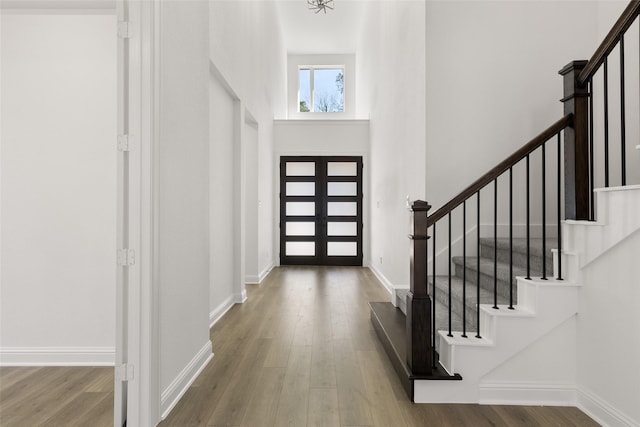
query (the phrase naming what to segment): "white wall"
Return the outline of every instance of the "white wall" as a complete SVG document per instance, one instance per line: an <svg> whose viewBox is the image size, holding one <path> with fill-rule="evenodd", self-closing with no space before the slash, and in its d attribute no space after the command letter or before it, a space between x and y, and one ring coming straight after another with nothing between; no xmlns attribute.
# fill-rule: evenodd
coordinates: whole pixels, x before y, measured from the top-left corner
<svg viewBox="0 0 640 427"><path fill-rule="evenodd" d="M369 205L370 183L369 170L371 166L369 158L369 120L276 120L274 126L275 154L273 168L279 171L280 156L295 155L326 156L336 155L357 156L363 156L363 265L367 265L370 258L369 244L370 240L370 212ZM273 249L279 262L279 253L280 235L276 234ZM278 231L279 215L279 203L275 204L276 213L272 227ZM277 174L272 181L275 194L279 194L280 182Z"/></svg>
<svg viewBox="0 0 640 427"><path fill-rule="evenodd" d="M640 150L636 149L640 138L640 72L639 25L637 20L625 36L625 106L626 124L625 128L626 138L626 160L627 164L626 179L626 184L640 184L640 170L637 166L640 162ZM621 184L621 156L620 61L620 50L616 47L609 57L608 65L609 83L608 87L609 95L609 148L610 186L617 186ZM604 169L604 109L603 66L594 77L594 137L594 150L596 154L595 183L596 188L605 186ZM598 42L604 39L610 29L628 4L628 1L599 1L597 5L597 34Z"/></svg>
<svg viewBox="0 0 640 427"><path fill-rule="evenodd" d="M426 114L427 136L427 197L434 208L439 207L492 167L562 116L562 78L556 72L573 59L586 59L597 47L595 35L595 2L547 2L525 1L512 2L468 1L445 2L429 1L426 9L427 45L427 107Z"/></svg>
<svg viewBox="0 0 640 427"><path fill-rule="evenodd" d="M259 219L258 214L260 206L258 187L259 182L258 178L260 166L258 156L258 134L259 130L256 123L246 119L244 136L245 140L245 168L246 174L245 207L247 214L245 218L245 283L260 283L259 256L259 232L258 225Z"/></svg>
<svg viewBox="0 0 640 427"><path fill-rule="evenodd" d="M210 170L209 196L210 228L210 321L214 321L233 303L234 283L234 251L230 249L230 243L233 239L235 217L234 210L234 190L232 185L234 174L234 153L233 148L236 140L234 128L235 114L235 101L217 77L211 75L210 82L210 144L209 148Z"/></svg>
<svg viewBox="0 0 640 427"><path fill-rule="evenodd" d="M2 228L0 320L0 362L19 364L113 364L115 340L116 229L116 15L18 15L4 11L1 20L1 168Z"/></svg>
<svg viewBox="0 0 640 427"><path fill-rule="evenodd" d="M640 326L640 313L635 306L640 296L640 289L637 285L638 269L637 264L637 255L640 251L640 233L637 232L630 236L600 258L582 270L583 286L580 295L580 313L578 317L577 360L577 384L583 404L592 400L605 407L615 408L615 414L623 414L636 423L640 423L640 408L637 403L640 392L640 370L634 368L640 358L640 341L637 334L630 331L637 331Z"/></svg>
<svg viewBox="0 0 640 427"><path fill-rule="evenodd" d="M409 229L409 212L405 207L407 195L412 199L425 199L425 4L421 1L381 1L366 3L364 23L356 58L357 73L356 110L357 115L370 113L370 152L371 266L388 286L407 286L409 282L409 243L407 236Z"/></svg>
<svg viewBox="0 0 640 427"><path fill-rule="evenodd" d="M156 170L157 212L156 257L158 276L156 281L159 297L159 381L162 393L161 409L164 414L211 355L211 344L209 338L209 94L208 27L208 4L204 1L168 1L161 3L160 86L160 115Z"/></svg>
<svg viewBox="0 0 640 427"><path fill-rule="evenodd" d="M263 278L271 269L275 260L273 249L275 231L273 227L274 209L273 176L273 117L283 117L286 113L286 53L283 46L280 28L276 11L269 3L255 0L241 2L228 0L212 1L210 7L211 30L210 35L210 59L240 103L240 111L250 111L258 126L258 211L245 210L245 215L258 217L258 265L259 277ZM244 121L237 121L237 133L243 134Z"/></svg>

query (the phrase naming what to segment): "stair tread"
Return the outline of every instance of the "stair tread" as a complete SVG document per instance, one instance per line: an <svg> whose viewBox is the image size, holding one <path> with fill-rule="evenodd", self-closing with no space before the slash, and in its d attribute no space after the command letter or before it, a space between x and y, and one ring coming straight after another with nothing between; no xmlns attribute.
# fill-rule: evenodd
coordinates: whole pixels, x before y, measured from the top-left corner
<svg viewBox="0 0 640 427"><path fill-rule="evenodd" d="M494 260L489 258L481 257L480 260L480 272L485 275L493 277L494 267ZM508 263L497 261L496 268L498 280L508 282L510 268ZM526 268L513 264L513 275L512 280L515 285L515 276L526 276ZM475 272L477 271L478 259L473 255L472 257L467 257L466 268L467 268ZM451 258L453 263L459 266L463 266L463 256L455 256ZM537 277L541 275L541 272L531 268L531 277ZM550 272L547 273L549 276Z"/></svg>
<svg viewBox="0 0 640 427"><path fill-rule="evenodd" d="M497 245L498 249L504 250L508 250L510 246L510 242L508 237L500 237L496 240L492 237L487 237L483 238L480 238L481 245L490 247L494 247L494 240ZM541 238L530 238L530 251L532 256L541 256L543 239ZM522 254L526 254L527 250L527 238L513 238L513 251ZM552 249L557 249L558 243L557 238L546 238L546 247L547 257L551 257L552 253Z"/></svg>
<svg viewBox="0 0 640 427"><path fill-rule="evenodd" d="M462 300L464 284L462 279L457 276L452 276L451 284L452 298L454 300ZM471 307L475 310L477 302L477 289L474 283L467 282L466 291L466 303L467 307ZM436 290L445 294L448 295L448 276L436 276ZM493 303L493 292L482 287L480 287L480 303ZM508 302L508 295L502 295L499 291L498 296L498 302L503 303ZM432 277L429 277L429 285L431 286L433 282ZM514 289L514 297L515 295L515 287Z"/></svg>

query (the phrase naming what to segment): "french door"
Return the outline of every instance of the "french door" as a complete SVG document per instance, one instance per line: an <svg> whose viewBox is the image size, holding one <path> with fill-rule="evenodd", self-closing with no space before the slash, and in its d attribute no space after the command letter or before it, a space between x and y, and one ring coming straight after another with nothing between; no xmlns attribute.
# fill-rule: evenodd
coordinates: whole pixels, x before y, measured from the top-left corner
<svg viewBox="0 0 640 427"><path fill-rule="evenodd" d="M280 160L280 265L348 265L361 266L363 257L362 238L363 223L362 218L362 157L346 156L282 156Z"/></svg>

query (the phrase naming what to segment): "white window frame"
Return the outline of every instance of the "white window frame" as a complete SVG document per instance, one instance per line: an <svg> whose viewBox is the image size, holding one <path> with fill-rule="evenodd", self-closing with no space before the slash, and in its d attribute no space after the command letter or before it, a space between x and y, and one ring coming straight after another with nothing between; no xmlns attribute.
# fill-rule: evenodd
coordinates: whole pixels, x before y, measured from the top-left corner
<svg viewBox="0 0 640 427"><path fill-rule="evenodd" d="M347 120L356 119L356 83L357 75L355 54L288 54L287 59L287 74L286 113L283 117L275 117L279 119L314 120ZM316 69L335 68L344 68L343 112L325 112L321 114L313 114L309 112L299 112L299 69L313 67Z"/></svg>
<svg viewBox="0 0 640 427"><path fill-rule="evenodd" d="M330 113L335 114L343 114L347 111L346 80L345 71L346 67L343 63L342 65L298 65L297 82L297 105L296 109L298 113L303 114L315 113L324 114ZM331 112L315 111L315 98L314 81L315 83L314 74L315 70L341 70L343 75L342 107L342 111L338 112ZM310 97L309 104L310 112L304 112L300 111L300 71L309 69L309 79Z"/></svg>

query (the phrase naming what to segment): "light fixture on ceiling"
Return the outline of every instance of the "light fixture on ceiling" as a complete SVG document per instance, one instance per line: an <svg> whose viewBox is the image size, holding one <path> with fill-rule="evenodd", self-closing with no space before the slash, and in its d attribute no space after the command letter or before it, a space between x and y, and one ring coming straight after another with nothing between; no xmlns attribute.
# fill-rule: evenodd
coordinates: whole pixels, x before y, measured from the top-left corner
<svg viewBox="0 0 640 427"><path fill-rule="evenodd" d="M315 10L317 15L320 11L323 11L326 15L327 9L333 10L334 9L333 4L333 0L307 0L309 10Z"/></svg>

